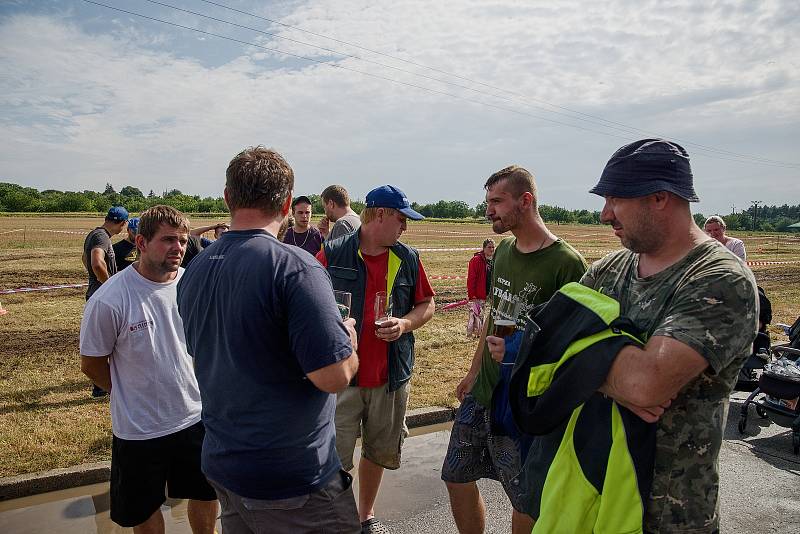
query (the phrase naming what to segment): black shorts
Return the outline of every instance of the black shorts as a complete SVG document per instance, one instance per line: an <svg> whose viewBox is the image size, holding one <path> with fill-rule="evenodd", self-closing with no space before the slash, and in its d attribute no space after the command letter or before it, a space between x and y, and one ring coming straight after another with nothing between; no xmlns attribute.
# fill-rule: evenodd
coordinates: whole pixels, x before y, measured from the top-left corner
<svg viewBox="0 0 800 534"><path fill-rule="evenodd" d="M166 500L165 485L169 498L208 501L214 500L218 497L201 471L200 462L202 444L205 432L201 421L194 425L173 434L146 440L127 440L113 437L112 446L110 497L111 505L110 516L114 522L124 527L133 527L146 521Z"/></svg>

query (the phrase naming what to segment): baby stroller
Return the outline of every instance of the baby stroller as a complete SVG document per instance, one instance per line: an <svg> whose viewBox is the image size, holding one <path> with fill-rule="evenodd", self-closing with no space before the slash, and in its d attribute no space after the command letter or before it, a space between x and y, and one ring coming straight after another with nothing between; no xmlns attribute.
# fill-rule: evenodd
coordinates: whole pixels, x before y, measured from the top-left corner
<svg viewBox="0 0 800 534"><path fill-rule="evenodd" d="M758 374L756 371L764 368L764 365L770 361L770 346L771 342L767 329L772 320L772 309L770 301L761 287L758 287L759 309L759 327L753 345L753 349L751 354L741 369L734 389L740 391L752 391L758 387Z"/></svg>
<svg viewBox="0 0 800 534"><path fill-rule="evenodd" d="M754 404L758 415L786 428L792 428L792 442L794 455L800 454L800 388L800 348L795 347L800 344L800 317L792 327L785 327L791 337L788 345L770 347L773 360L765 364L758 380L758 386L748 397L742 406L738 429L740 434L744 434L747 422L749 405Z"/></svg>

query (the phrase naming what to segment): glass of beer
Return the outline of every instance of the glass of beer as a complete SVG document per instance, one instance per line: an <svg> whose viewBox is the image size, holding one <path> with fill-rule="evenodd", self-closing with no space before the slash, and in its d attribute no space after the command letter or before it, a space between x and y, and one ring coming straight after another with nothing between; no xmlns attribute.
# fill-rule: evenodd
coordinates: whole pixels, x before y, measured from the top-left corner
<svg viewBox="0 0 800 534"><path fill-rule="evenodd" d="M374 318L375 329L381 328L383 324L392 316L392 306L391 295L384 291L380 291L375 294L374 305Z"/></svg>
<svg viewBox="0 0 800 534"><path fill-rule="evenodd" d="M493 331L492 335L496 337L506 337L512 335L515 331L521 307L519 301L501 299L497 307L494 311Z"/></svg>
<svg viewBox="0 0 800 534"><path fill-rule="evenodd" d="M337 306L343 320L347 320L350 316L351 304L352 296L350 292L334 290L334 295Z"/></svg>

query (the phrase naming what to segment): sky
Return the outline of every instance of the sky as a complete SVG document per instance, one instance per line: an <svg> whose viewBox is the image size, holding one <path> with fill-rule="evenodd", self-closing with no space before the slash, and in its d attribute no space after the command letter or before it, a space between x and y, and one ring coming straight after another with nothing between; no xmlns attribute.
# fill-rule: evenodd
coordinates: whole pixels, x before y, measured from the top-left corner
<svg viewBox="0 0 800 534"><path fill-rule="evenodd" d="M753 200L776 205L800 203L800 7L798 0L729 1L609 0L605 1L391 0L248 1L244 0L96 0L107 5L152 18L147 19L82 0L2 0L0 10L0 180L42 189L102 191L108 181L118 190L127 185L158 193L173 189L203 196L221 197L227 162L246 146L265 145L281 152L295 171L295 194L318 193L329 184L342 183L357 200L378 185L390 183L403 189L411 201L463 200L473 207L484 199L483 182L494 172L513 163L536 174L540 203L575 209L600 209L603 200L588 193L611 154L620 146L641 138L664 137L681 143L690 154L700 203L692 210L706 214L745 210Z"/></svg>

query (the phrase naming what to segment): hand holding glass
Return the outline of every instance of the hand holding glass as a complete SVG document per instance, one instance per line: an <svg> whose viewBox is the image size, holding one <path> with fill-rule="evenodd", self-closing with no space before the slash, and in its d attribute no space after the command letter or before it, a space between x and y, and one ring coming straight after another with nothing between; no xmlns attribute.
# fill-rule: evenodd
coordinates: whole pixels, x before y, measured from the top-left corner
<svg viewBox="0 0 800 534"><path fill-rule="evenodd" d="M336 303L342 318L344 320L348 319L350 315L351 305L351 301L352 297L351 293L342 291L334 290L334 294Z"/></svg>
<svg viewBox="0 0 800 534"><path fill-rule="evenodd" d="M392 306L391 295L387 295L386 291L380 291L375 294L374 307L374 315L375 319L374 322L376 330L382 327L383 323L389 320L392 315Z"/></svg>
<svg viewBox="0 0 800 534"><path fill-rule="evenodd" d="M501 299L498 304L497 308L494 312L493 333L492 335L496 337L504 337L512 335L515 330L521 307L519 301Z"/></svg>

